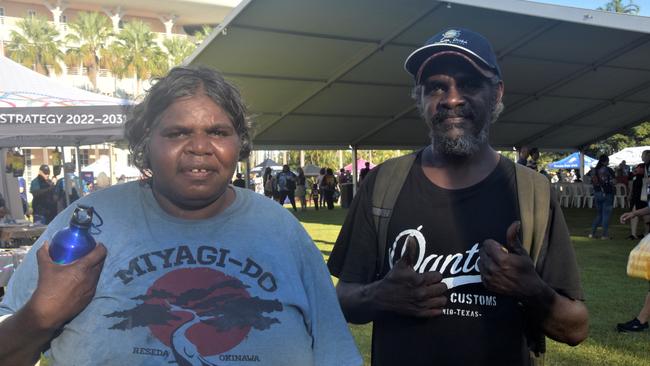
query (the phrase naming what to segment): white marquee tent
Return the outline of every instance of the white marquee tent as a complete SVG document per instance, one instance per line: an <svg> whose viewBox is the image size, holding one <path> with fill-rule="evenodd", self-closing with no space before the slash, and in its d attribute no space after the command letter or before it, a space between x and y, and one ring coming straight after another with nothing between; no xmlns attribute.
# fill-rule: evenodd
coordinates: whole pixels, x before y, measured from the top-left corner
<svg viewBox="0 0 650 366"><path fill-rule="evenodd" d="M650 150L650 146L642 146L638 147L633 147L625 148L609 156L609 165L614 166L619 165L624 159L627 165L635 165L640 164L643 162L641 159L642 152L646 150Z"/></svg>

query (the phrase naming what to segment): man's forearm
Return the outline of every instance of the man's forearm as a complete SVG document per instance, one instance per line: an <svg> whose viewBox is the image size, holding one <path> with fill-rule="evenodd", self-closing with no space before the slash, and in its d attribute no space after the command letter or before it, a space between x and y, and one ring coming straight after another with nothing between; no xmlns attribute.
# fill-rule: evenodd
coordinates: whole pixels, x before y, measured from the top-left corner
<svg viewBox="0 0 650 366"><path fill-rule="evenodd" d="M544 286L538 294L533 298L526 300L525 304L530 314L535 321L539 321L546 336L554 340L573 346L577 345L583 341L588 336L588 312L585 305L581 301L573 300L559 294L547 285L545 283Z"/></svg>
<svg viewBox="0 0 650 366"><path fill-rule="evenodd" d="M36 320L38 318L31 313L28 304L13 315L0 322L0 365L14 365L18 366L27 365L34 365L38 360L42 351L44 351L50 341L55 336L56 329L49 329L38 324Z"/></svg>
<svg viewBox="0 0 650 366"><path fill-rule="evenodd" d="M376 318L378 311L375 307L372 300L372 291L378 282L367 284L352 283L340 281L336 288L337 294L342 311L347 321L356 324L364 324L372 321Z"/></svg>

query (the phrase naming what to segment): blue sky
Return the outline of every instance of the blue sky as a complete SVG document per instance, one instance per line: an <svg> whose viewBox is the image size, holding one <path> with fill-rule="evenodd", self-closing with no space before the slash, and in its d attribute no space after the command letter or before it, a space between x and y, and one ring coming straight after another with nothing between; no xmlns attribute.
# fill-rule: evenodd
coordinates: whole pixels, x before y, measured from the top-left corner
<svg viewBox="0 0 650 366"><path fill-rule="evenodd" d="M595 9L606 4L609 0L530 0L532 1L576 7L581 8L591 9ZM640 6L640 13L637 15L650 16L650 0L635 0L632 2ZM623 3L628 5L629 1L628 0L624 0Z"/></svg>

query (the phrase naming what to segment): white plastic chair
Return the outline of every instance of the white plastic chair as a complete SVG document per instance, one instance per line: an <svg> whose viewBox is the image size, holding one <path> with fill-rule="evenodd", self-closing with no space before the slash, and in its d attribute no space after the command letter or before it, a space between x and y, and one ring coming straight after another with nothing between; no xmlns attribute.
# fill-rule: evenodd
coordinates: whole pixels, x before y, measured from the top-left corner
<svg viewBox="0 0 650 366"><path fill-rule="evenodd" d="M625 184L621 183L617 183L615 186L615 194L613 207L616 208L618 203L618 207L625 208L627 205L627 188Z"/></svg>
<svg viewBox="0 0 650 366"><path fill-rule="evenodd" d="M573 183L572 185L571 183L572 190L572 194L571 205L578 208L583 207L584 199L585 196L584 191L583 184L581 183Z"/></svg>
<svg viewBox="0 0 650 366"><path fill-rule="evenodd" d="M583 200L584 204L583 207L588 206L589 208L593 208L594 202L594 190L593 185L584 183L583 185L584 191L584 196Z"/></svg>
<svg viewBox="0 0 650 366"><path fill-rule="evenodd" d="M560 205L565 207L567 208L569 207L571 202L572 192L571 184L567 183L560 183L559 187L560 189L560 194L559 199Z"/></svg>

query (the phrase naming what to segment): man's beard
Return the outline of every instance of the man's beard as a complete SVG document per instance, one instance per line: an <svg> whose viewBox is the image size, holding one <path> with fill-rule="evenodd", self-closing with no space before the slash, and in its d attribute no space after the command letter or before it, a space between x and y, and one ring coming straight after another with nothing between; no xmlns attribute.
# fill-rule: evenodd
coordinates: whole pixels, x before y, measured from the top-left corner
<svg viewBox="0 0 650 366"><path fill-rule="evenodd" d="M460 127L458 126L450 126L442 123L449 115L461 117L474 120L475 116L466 108L461 107L454 111L448 110L439 111L432 116L427 113L426 119L430 129L430 136L433 150L438 153L448 156L461 158L470 156L478 152L488 141L489 136L488 132L489 128L489 122L485 122L477 132L475 123L470 122L466 122L461 125L465 132L461 135L456 137L451 137L446 133L451 129Z"/></svg>

